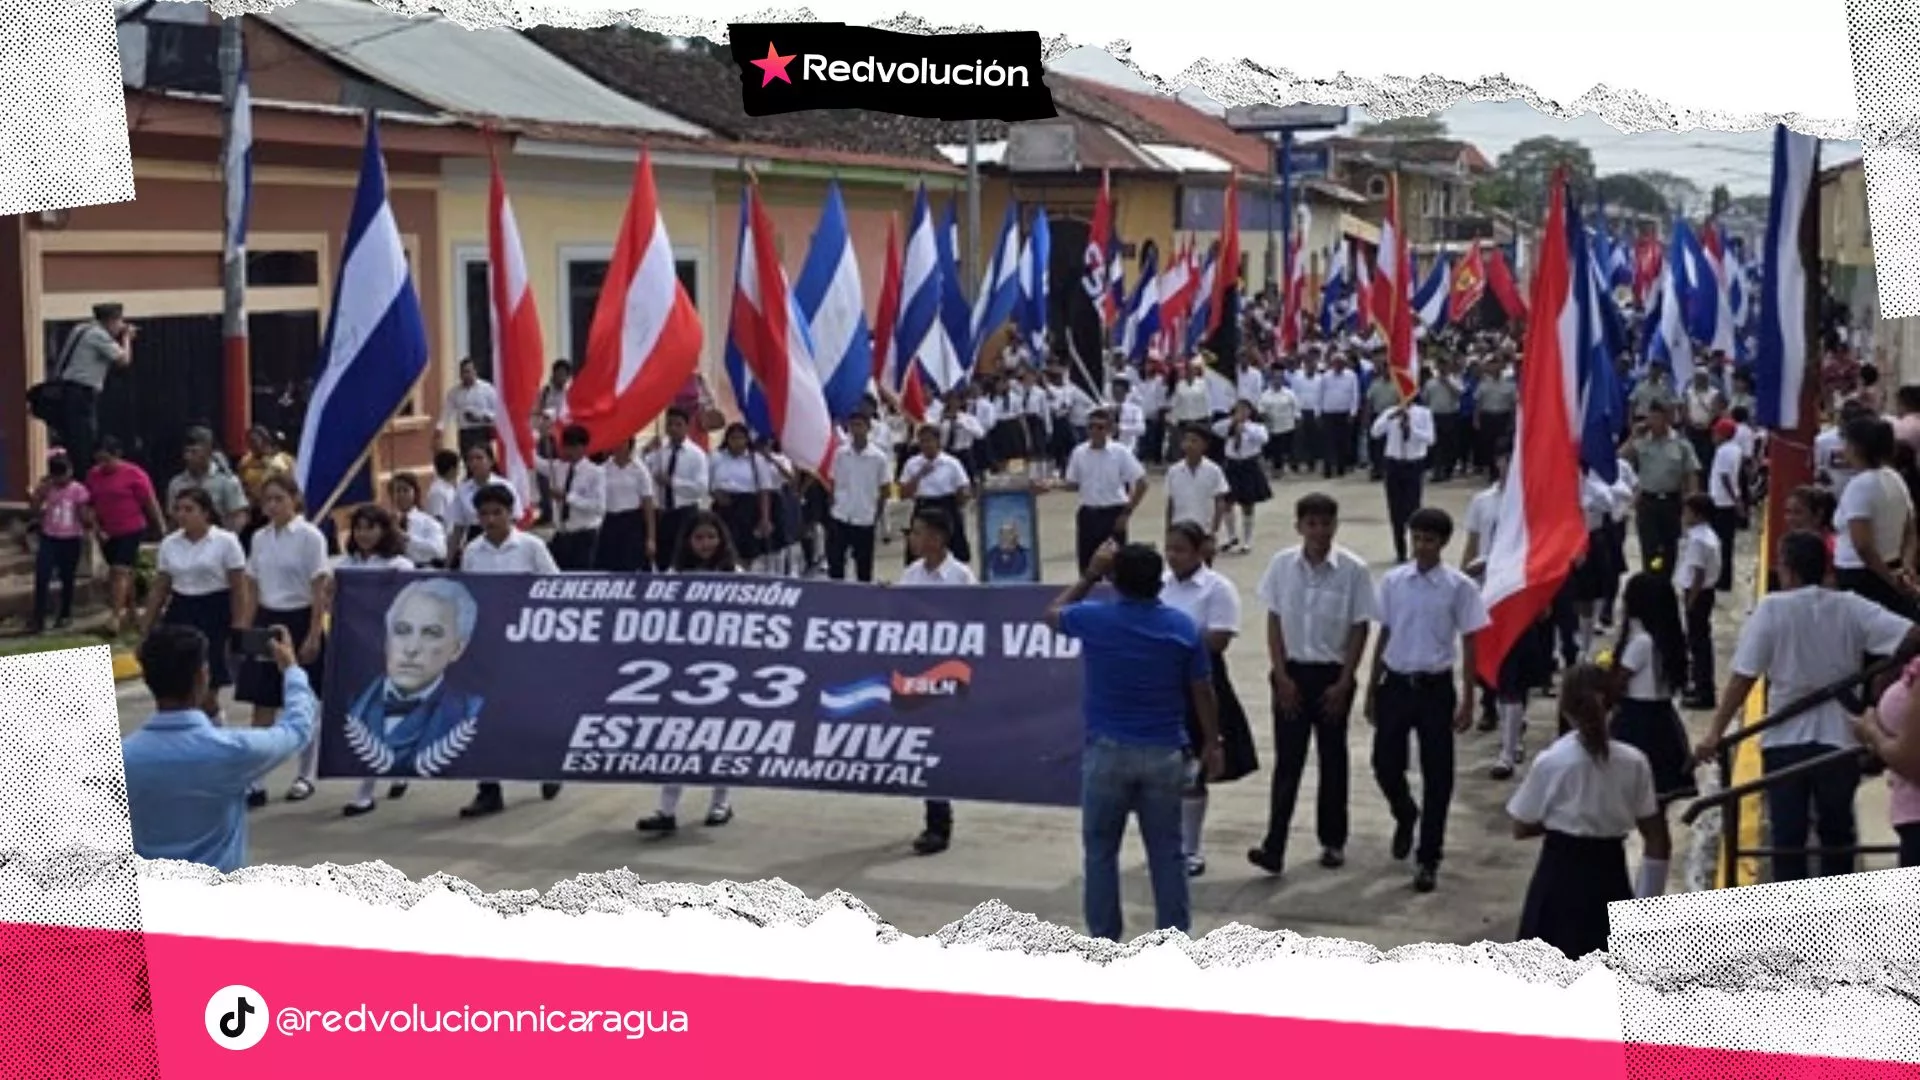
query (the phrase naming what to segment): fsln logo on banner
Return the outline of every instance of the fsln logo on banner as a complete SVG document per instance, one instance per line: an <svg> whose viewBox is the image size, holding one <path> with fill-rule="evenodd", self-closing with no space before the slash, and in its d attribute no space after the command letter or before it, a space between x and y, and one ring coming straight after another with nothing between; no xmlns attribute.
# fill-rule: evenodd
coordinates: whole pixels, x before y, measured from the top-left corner
<svg viewBox="0 0 1920 1080"><path fill-rule="evenodd" d="M822 109L858 109L945 120L997 120L1009 122L1054 118L1057 113L1044 79L1040 36L1036 31L923 35L823 22L729 25L730 49L741 71L744 110L753 117Z"/></svg>

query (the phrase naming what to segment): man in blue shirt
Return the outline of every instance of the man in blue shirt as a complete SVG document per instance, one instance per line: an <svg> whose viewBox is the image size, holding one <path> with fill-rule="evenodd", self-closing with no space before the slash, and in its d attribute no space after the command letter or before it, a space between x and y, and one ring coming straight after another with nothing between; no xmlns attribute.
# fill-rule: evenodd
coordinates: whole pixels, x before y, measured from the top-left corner
<svg viewBox="0 0 1920 1080"><path fill-rule="evenodd" d="M285 705L273 726L262 729L217 728L196 703L205 700L209 678L207 638L192 627L159 625L140 646L138 659L157 710L143 726L123 738L123 755L135 852L144 858L195 861L229 873L246 865L247 817L246 799L249 788L305 746L313 734L317 701L285 628L273 628L272 655L283 676Z"/></svg>
<svg viewBox="0 0 1920 1080"><path fill-rule="evenodd" d="M1122 928L1118 857L1129 815L1138 815L1155 902L1156 928L1190 930L1188 876L1181 843L1181 802L1196 755L1209 778L1218 778L1224 765L1209 658L1200 630L1189 616L1159 601L1165 563L1153 548L1138 543L1120 547L1110 540L1096 552L1083 578L1057 598L1046 614L1050 627L1081 642L1084 660L1083 712L1086 729L1082 789L1084 908L1090 936L1119 941ZM1108 573L1119 596L1115 601L1087 602L1088 595ZM1204 746L1190 748L1187 721L1192 708Z"/></svg>

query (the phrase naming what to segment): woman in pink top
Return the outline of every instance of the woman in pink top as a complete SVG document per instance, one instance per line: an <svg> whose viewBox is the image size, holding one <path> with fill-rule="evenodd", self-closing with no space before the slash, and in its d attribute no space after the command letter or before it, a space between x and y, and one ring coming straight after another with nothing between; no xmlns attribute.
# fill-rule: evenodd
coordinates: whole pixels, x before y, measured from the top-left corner
<svg viewBox="0 0 1920 1080"><path fill-rule="evenodd" d="M44 630L50 604L49 592L52 581L57 576L60 582L60 608L55 627L66 627L71 620L77 569L85 535L90 524L89 493L86 487L73 476L72 466L63 452L57 452L49 459L48 474L35 489L31 500L38 517L39 546L36 554L33 615L29 631L37 634Z"/></svg>
<svg viewBox="0 0 1920 1080"><path fill-rule="evenodd" d="M1884 692L1876 709L1871 709L1855 720L1855 730L1861 742L1886 763L1890 794L1890 818L1899 839L1899 865L1904 868L1920 866L1920 717L1915 716L1920 699L1914 692L1915 680L1920 677L1920 658L1909 663L1903 672Z"/></svg>
<svg viewBox="0 0 1920 1080"><path fill-rule="evenodd" d="M117 639L122 627L133 614L133 573L142 541L150 528L164 532L164 519L150 478L140 466L123 460L121 442L112 436L100 438L86 482L101 538L102 553L111 572L112 633Z"/></svg>

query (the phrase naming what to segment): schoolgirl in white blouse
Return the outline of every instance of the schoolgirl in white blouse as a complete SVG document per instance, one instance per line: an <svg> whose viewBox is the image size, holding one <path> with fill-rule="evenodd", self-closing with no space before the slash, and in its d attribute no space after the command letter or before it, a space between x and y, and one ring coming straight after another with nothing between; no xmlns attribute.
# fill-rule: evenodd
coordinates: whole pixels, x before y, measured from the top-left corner
<svg viewBox="0 0 1920 1080"><path fill-rule="evenodd" d="M207 697L201 704L202 711L218 725L221 714L219 691L232 683L229 655L237 628L246 625L244 608L246 556L237 535L214 523L219 518L210 496L200 488L186 488L173 499L173 517L178 528L164 537L158 548L143 637L157 624L193 626L207 638L210 677Z"/></svg>
<svg viewBox="0 0 1920 1080"><path fill-rule="evenodd" d="M734 573L742 569L725 521L713 511L700 510L691 517L687 528L676 549L674 562L670 568L672 573ZM684 784L667 784L662 787L656 812L636 822L637 831L648 834L667 835L677 831L677 810L684 791ZM710 827L723 826L733 819L728 787L716 786L712 788L705 824Z"/></svg>
<svg viewBox="0 0 1920 1080"><path fill-rule="evenodd" d="M245 575L247 585L242 624L259 630L281 625L296 644L298 660L314 686L322 685L324 628L330 594L331 569L325 538L316 527L301 517L301 493L291 477L274 473L261 486L261 503L267 520L253 535ZM254 728L272 726L283 703L282 674L269 658L247 658L236 674L235 700L252 704ZM286 794L289 801L302 801L315 793L312 778L303 771ZM249 806L260 806L267 801L263 786L249 793Z"/></svg>
<svg viewBox="0 0 1920 1080"><path fill-rule="evenodd" d="M403 552L407 537L400 532L395 516L379 506L363 505L352 513L345 551L334 563L334 572L409 571L417 568ZM374 795L377 781L371 777L361 781L354 800L343 808L344 815L351 817L371 812L376 806ZM300 776L312 778L317 764L319 741L316 737L302 754ZM403 781L390 785L388 797L396 799L406 794L407 786Z"/></svg>

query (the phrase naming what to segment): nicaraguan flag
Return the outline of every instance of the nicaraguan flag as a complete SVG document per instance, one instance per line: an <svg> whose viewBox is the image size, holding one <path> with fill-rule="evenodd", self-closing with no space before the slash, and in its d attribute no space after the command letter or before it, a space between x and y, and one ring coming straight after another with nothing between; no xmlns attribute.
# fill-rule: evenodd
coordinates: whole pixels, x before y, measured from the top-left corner
<svg viewBox="0 0 1920 1080"><path fill-rule="evenodd" d="M942 279L935 229L925 188L923 183L917 193L907 237L902 269L902 298L894 339L898 368L893 377L894 386L906 387L909 366L917 364L922 377L933 392L941 394L940 383L954 376L945 370L946 354L935 334L940 314Z"/></svg>
<svg viewBox="0 0 1920 1080"><path fill-rule="evenodd" d="M1570 198L1566 207L1572 275L1572 298L1577 322L1575 367L1581 464L1609 485L1618 478L1617 435L1621 426L1619 390L1615 354L1609 350L1604 301L1606 289L1596 258L1588 246L1592 234L1582 227L1577 206Z"/></svg>
<svg viewBox="0 0 1920 1080"><path fill-rule="evenodd" d="M1421 324L1431 332L1445 325L1451 290L1450 264L1444 255L1437 254L1434 265L1414 295L1412 307Z"/></svg>
<svg viewBox="0 0 1920 1080"><path fill-rule="evenodd" d="M1017 327L1022 341L1032 352L1036 363L1043 365L1048 362L1048 317L1050 250L1050 226L1044 206L1035 209L1033 222L1021 253L1019 268L1019 301L1017 313Z"/></svg>
<svg viewBox="0 0 1920 1080"><path fill-rule="evenodd" d="M857 260L851 242L844 205L838 183L830 181L821 217L799 277L794 286L794 299L812 335L813 359L831 419L840 423L860 409L871 376L872 340L864 308L864 297Z"/></svg>
<svg viewBox="0 0 1920 1080"><path fill-rule="evenodd" d="M1021 296L1020 264L1021 256L1017 205L1009 202L1000 235L984 273L971 314L968 351L969 365L994 333L1014 315Z"/></svg>
<svg viewBox="0 0 1920 1080"><path fill-rule="evenodd" d="M253 147L249 77L243 54L233 115L231 137L226 147L223 165L225 198L226 251L231 255L244 253L246 247L253 183Z"/></svg>
<svg viewBox="0 0 1920 1080"><path fill-rule="evenodd" d="M1218 248L1210 249L1200 274L1191 311L1186 321L1183 357L1190 357L1199 349L1206 335L1214 300L1214 285L1216 277Z"/></svg>
<svg viewBox="0 0 1920 1080"><path fill-rule="evenodd" d="M1775 127L1771 191L1762 260L1761 282L1755 301L1757 309L1757 353L1753 366L1757 424L1766 429L1792 430L1800 424L1799 403L1808 366L1812 363L1805 328L1808 276L1807 254L1799 241L1805 214L1816 211L1812 196L1818 165L1818 139Z"/></svg>
<svg viewBox="0 0 1920 1080"><path fill-rule="evenodd" d="M1685 308L1675 280L1677 271L1671 260L1662 271L1656 290L1654 308L1648 319L1649 340L1648 355L1651 362L1668 366L1676 386L1683 386L1693 376L1693 348L1685 321Z"/></svg>
<svg viewBox="0 0 1920 1080"><path fill-rule="evenodd" d="M938 311L931 340L937 341L944 359L937 369L929 363L926 369L934 378L934 390L943 396L963 384L973 367L978 354L972 351L971 312L965 299L956 253L958 245L957 210L950 201L944 224L933 231L940 282Z"/></svg>
<svg viewBox="0 0 1920 1080"><path fill-rule="evenodd" d="M1159 281L1157 271L1157 249L1149 245L1143 259L1140 281L1127 308L1123 328L1121 347L1129 361L1137 365L1144 360L1149 344L1158 332L1160 319Z"/></svg>
<svg viewBox="0 0 1920 1080"><path fill-rule="evenodd" d="M1335 244L1330 254L1330 269L1322 287L1318 322L1322 337L1330 340L1335 336L1337 319L1350 288L1348 280L1348 267L1349 257L1347 240L1342 239Z"/></svg>
<svg viewBox="0 0 1920 1080"><path fill-rule="evenodd" d="M327 515L357 477L367 473L367 456L377 438L426 370L429 356L425 322L400 233L390 205L376 119L370 113L360 175L343 246L322 350L320 371L305 414L296 467L297 484L309 497L310 512L315 521Z"/></svg>

